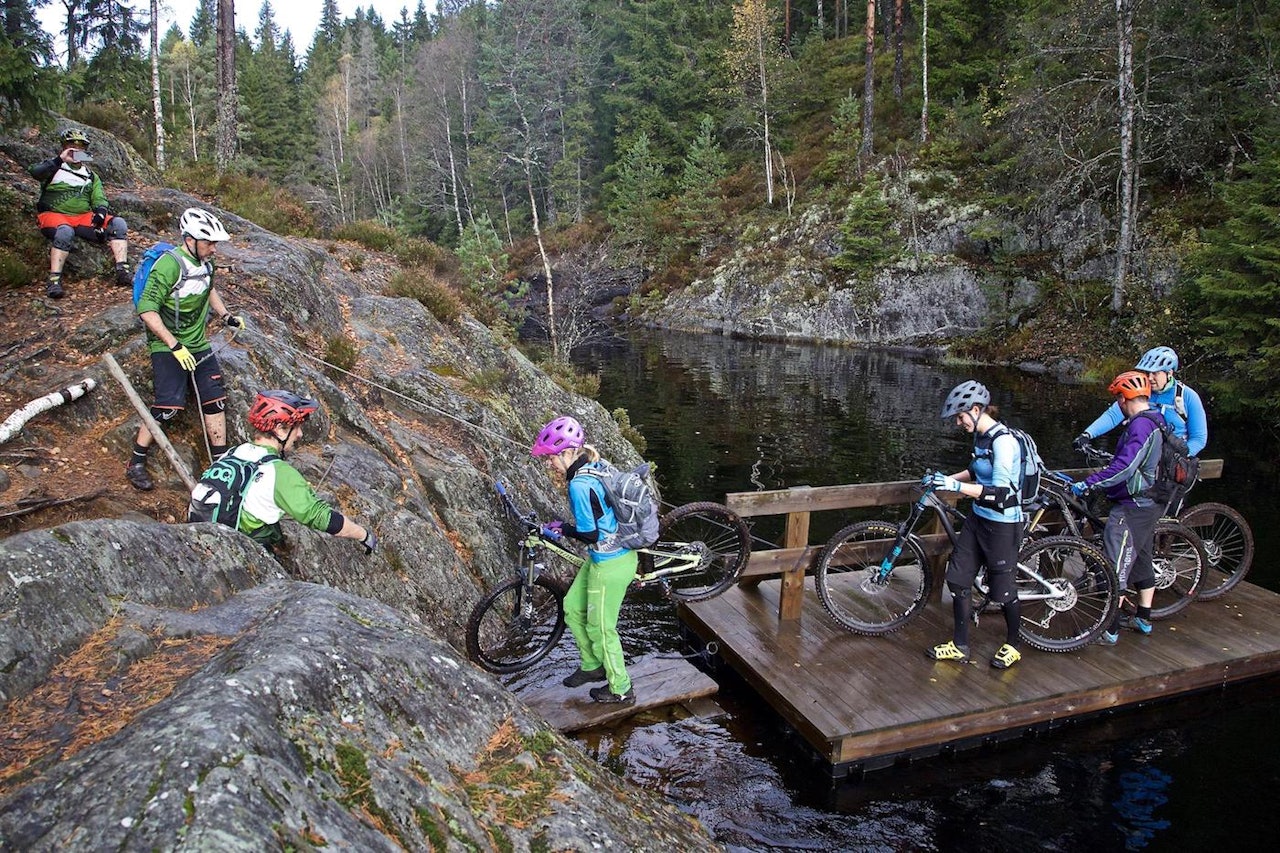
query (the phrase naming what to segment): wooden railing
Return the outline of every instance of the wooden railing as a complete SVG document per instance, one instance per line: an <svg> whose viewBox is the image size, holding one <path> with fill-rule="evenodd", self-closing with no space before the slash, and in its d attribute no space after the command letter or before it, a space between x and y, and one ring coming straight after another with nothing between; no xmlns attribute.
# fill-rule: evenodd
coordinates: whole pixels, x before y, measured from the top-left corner
<svg viewBox="0 0 1280 853"><path fill-rule="evenodd" d="M728 493L724 502L740 516L746 518L776 515L787 515L782 548L754 550L739 582L741 586L753 586L768 578L781 576L781 593L779 601L779 621L797 620L801 617L805 574L810 570L824 543L813 544L809 542L810 517L812 512L910 504L918 495L913 489L917 480L815 487L801 486L769 491ZM937 531L936 526L924 530L919 536L926 554L939 559L950 551L950 544L945 534ZM1223 463L1221 459L1201 460L1200 479L1213 479L1221 476ZM1077 479L1086 476L1095 469L1063 469L1065 473Z"/></svg>

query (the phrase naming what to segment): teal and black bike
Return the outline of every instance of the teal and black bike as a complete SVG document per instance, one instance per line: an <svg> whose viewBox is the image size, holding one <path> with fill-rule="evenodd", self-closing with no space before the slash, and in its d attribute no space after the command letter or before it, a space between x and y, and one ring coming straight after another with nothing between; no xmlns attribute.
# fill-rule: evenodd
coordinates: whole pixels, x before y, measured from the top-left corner
<svg viewBox="0 0 1280 853"><path fill-rule="evenodd" d="M522 511L515 505L504 483L495 486L508 516L519 525L518 559L512 576L487 593L472 610L465 630L468 656L481 667L493 673L506 674L524 670L546 656L561 638L566 627L562 602L573 576L585 560L565 544L542 535L543 526L533 511ZM721 594L737 580L750 558L751 537L747 524L729 508L714 502L696 502L679 506L661 516L658 542L638 551L639 565L633 588L657 588L670 600L688 602L704 601ZM548 555L570 569L568 577L547 568Z"/></svg>

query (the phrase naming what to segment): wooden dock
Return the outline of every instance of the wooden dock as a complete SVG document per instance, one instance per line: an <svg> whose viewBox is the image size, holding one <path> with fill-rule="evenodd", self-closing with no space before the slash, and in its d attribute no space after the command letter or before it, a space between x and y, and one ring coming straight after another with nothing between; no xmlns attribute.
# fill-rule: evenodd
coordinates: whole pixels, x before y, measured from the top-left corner
<svg viewBox="0 0 1280 853"><path fill-rule="evenodd" d="M636 696L636 704L625 706L593 702L588 695L589 687L598 686L594 684L571 689L563 687L558 678L548 683L518 691L517 695L532 709L541 715L560 732L569 733L614 723L643 711L675 704L685 705L692 713L701 716L706 714L705 698L715 694L718 688L716 682L683 658L675 657L645 656L627 664Z"/></svg>
<svg viewBox="0 0 1280 853"><path fill-rule="evenodd" d="M1067 721L1107 711L1216 688L1280 671L1280 595L1247 583L1215 602L1198 602L1170 619L1157 622L1150 637L1124 630L1117 646L1091 646L1075 653L1051 654L1024 648L1022 662L1006 672L989 667L989 658L1003 641L1003 617L998 613L986 614L970 635L974 658L966 664L935 662L925 657L924 649L951 637L951 608L935 600L903 630L883 637L858 637L839 627L824 614L810 580L805 581L803 618L779 619L782 580L734 588L714 600L681 607L681 615L704 641L717 641L721 655L828 763L837 778L977 743L1051 729Z"/></svg>

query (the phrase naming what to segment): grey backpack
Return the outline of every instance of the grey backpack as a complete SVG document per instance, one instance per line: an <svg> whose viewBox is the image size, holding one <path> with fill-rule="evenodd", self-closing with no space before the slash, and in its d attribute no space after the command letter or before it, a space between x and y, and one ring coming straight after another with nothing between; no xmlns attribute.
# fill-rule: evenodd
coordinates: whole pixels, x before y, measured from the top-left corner
<svg viewBox="0 0 1280 853"><path fill-rule="evenodd" d="M579 471L597 478L603 485L607 500L618 522L615 540L618 547L632 550L651 546L657 541L659 533L659 518L658 503L649 482L650 466L648 462L627 471L622 471L607 463L603 463L601 468L585 466Z"/></svg>

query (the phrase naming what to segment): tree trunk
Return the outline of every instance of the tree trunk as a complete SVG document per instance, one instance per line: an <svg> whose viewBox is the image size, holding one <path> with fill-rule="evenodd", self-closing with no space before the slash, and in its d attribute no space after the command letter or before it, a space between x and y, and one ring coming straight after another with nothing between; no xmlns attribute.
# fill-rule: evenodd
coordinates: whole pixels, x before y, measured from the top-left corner
<svg viewBox="0 0 1280 853"><path fill-rule="evenodd" d="M761 101L763 132L765 178L766 184L766 199L767 205L772 206L774 199L774 188L773 165L770 131L768 96L767 61L767 32L761 30L756 33L756 42Z"/></svg>
<svg viewBox="0 0 1280 853"><path fill-rule="evenodd" d="M152 92L155 127L155 155L157 168L163 172L166 167L165 156L165 137L159 67L158 6L160 0L151 0L150 7L151 18L150 39Z"/></svg>
<svg viewBox="0 0 1280 853"><path fill-rule="evenodd" d="M217 7L216 45L217 103L217 123L215 147L215 162L219 173L225 171L231 163L236 152L238 99L236 88L234 0L218 0Z"/></svg>
<svg viewBox="0 0 1280 853"><path fill-rule="evenodd" d="M905 0L895 0L894 23L894 64L893 87L895 99L901 103L903 95L903 40L904 12Z"/></svg>
<svg viewBox="0 0 1280 853"><path fill-rule="evenodd" d="M923 0L922 33L922 105L920 123L920 139L922 144L927 144L929 140L928 110L929 105L928 70L928 14L929 4L928 0Z"/></svg>
<svg viewBox="0 0 1280 853"><path fill-rule="evenodd" d="M1120 127L1118 223L1119 229L1116 251L1116 263L1113 287L1112 312L1118 314L1123 308L1129 259L1134 241L1136 210L1136 190L1135 167L1133 152L1135 100L1133 59L1133 0L1116 0L1118 43L1118 76Z"/></svg>
<svg viewBox="0 0 1280 853"><path fill-rule="evenodd" d="M552 269L542 236L531 166L531 156L527 151L523 162L531 213L531 227L535 237L545 277L547 296L548 332L550 340L552 359L560 362L560 351L556 320L553 276ZM564 353L567 362L568 353Z"/></svg>
<svg viewBox="0 0 1280 853"><path fill-rule="evenodd" d="M862 121L862 138L858 156L864 165L871 157L873 150L872 125L874 101L874 70L876 7L876 0L868 0L865 29L865 49L863 110Z"/></svg>

